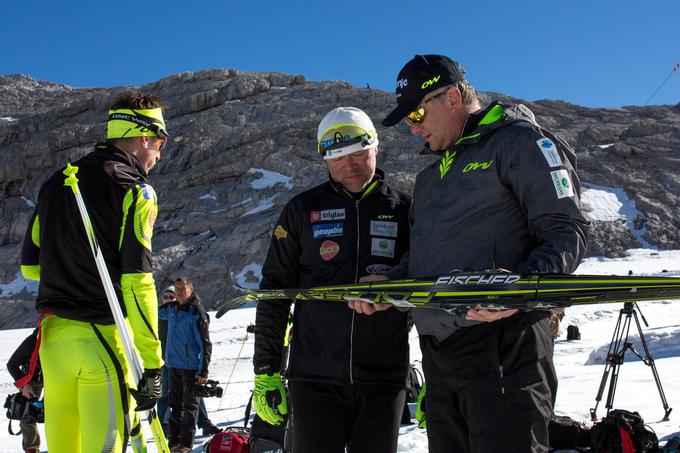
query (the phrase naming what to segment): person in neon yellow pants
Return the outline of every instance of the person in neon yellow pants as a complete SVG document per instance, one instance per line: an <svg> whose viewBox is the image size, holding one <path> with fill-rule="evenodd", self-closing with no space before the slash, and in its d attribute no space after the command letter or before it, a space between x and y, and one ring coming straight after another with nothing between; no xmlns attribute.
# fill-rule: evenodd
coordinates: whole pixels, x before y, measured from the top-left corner
<svg viewBox="0 0 680 453"><path fill-rule="evenodd" d="M129 384L127 368L121 343L115 325L97 325L48 315L42 322L42 336L40 356L44 368L50 370L45 376L45 406L50 408L46 411L45 428L50 451L80 451L84 452L107 451L120 451L126 442L125 426L130 426L130 406L127 388ZM80 413L89 414L87 418L80 417ZM60 423L65 419L72 423Z"/></svg>
<svg viewBox="0 0 680 453"><path fill-rule="evenodd" d="M121 453L130 439L136 452L143 452L146 448L135 407L144 411L154 406L161 393L160 372L163 363L158 333L156 288L152 272L151 238L158 211L156 193L147 181L148 172L157 164L168 136L157 96L126 92L116 100L109 111L106 142L96 145L95 150L77 161L79 185L104 258L144 368L141 382L133 382L114 321L72 193L64 186L64 175L57 172L41 187L35 211L29 223L22 252L22 272L25 277L40 281L36 306L41 318L40 353L45 385L45 428L49 453Z"/></svg>

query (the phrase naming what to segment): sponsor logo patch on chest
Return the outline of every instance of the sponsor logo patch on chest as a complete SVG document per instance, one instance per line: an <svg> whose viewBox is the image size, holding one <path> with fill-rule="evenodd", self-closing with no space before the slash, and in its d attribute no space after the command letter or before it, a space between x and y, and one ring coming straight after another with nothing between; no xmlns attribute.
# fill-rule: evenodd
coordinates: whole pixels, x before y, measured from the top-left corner
<svg viewBox="0 0 680 453"><path fill-rule="evenodd" d="M387 239L371 237L371 254L374 256L379 256L384 257L393 258L395 254L395 247L396 241L392 239Z"/></svg>
<svg viewBox="0 0 680 453"><path fill-rule="evenodd" d="M466 165L461 172L466 173L478 170L485 170L489 169L492 165L494 160L490 160L486 162L471 162Z"/></svg>
<svg viewBox="0 0 680 453"><path fill-rule="evenodd" d="M398 227L398 222L382 221L370 221L370 234L376 236L397 237Z"/></svg>
<svg viewBox="0 0 680 453"><path fill-rule="evenodd" d="M392 266L391 266L384 264L374 264L367 266L366 270L368 274L380 275L384 275L392 269Z"/></svg>
<svg viewBox="0 0 680 453"><path fill-rule="evenodd" d="M342 223L334 223L332 224L320 224L312 226L313 230L313 239L332 237L338 236L342 236L344 228Z"/></svg>
<svg viewBox="0 0 680 453"><path fill-rule="evenodd" d="M334 258L338 254L340 250L340 245L333 241L327 240L322 243L319 251L321 256L324 261L328 261Z"/></svg>
<svg viewBox="0 0 680 453"><path fill-rule="evenodd" d="M345 212L345 208L341 208L337 209L334 209L318 211L310 211L310 222L313 223L324 221L344 220L346 217Z"/></svg>

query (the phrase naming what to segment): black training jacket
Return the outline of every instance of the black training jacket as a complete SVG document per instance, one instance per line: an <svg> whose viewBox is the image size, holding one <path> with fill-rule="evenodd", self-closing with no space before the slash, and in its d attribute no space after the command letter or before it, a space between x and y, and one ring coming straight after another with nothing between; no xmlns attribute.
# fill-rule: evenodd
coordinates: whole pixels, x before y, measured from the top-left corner
<svg viewBox="0 0 680 453"><path fill-rule="evenodd" d="M38 268L40 283L36 306L38 310L47 310L64 318L110 325L114 322L86 235L74 196L70 188L65 186L62 170L55 173L40 189L37 206L27 232L22 255L22 270ZM157 210L156 197L152 187L146 184L147 177L137 157L110 145L100 143L94 151L73 164L80 169L76 176L112 281L122 302L123 296L118 284L123 274L150 274L152 269L150 239L140 228L148 229L149 223L153 226ZM142 225L135 224L142 204L150 204L153 211ZM154 306L157 306L154 288ZM124 314L127 308L121 303Z"/></svg>
<svg viewBox="0 0 680 453"><path fill-rule="evenodd" d="M409 248L408 213L411 201L409 197L385 184L383 171L377 170L376 177L360 196L352 196L339 184L329 181L294 197L285 207L274 230L266 260L263 267L263 278L260 287L264 289L307 287L357 282L363 275L387 273ZM370 316L357 314L342 302L298 302L294 306L290 361L287 375L290 380L319 381L338 384L367 383L404 385L408 361L408 338L407 315L393 308ZM261 301L257 306L254 366L256 374L278 371L281 365L283 344L291 301Z"/></svg>
<svg viewBox="0 0 680 453"><path fill-rule="evenodd" d="M579 207L579 181L576 171L576 155L566 142L537 124L531 111L523 105L506 105L494 102L485 109L470 115L460 139L444 152L440 160L428 166L417 175L411 214L411 251L391 274L391 278L428 278L458 270L480 270L501 268L520 273L572 273L585 254L589 224ZM467 321L464 316L433 307L413 311L412 317L420 335L434 335L440 342L461 327L477 325L478 321Z"/></svg>

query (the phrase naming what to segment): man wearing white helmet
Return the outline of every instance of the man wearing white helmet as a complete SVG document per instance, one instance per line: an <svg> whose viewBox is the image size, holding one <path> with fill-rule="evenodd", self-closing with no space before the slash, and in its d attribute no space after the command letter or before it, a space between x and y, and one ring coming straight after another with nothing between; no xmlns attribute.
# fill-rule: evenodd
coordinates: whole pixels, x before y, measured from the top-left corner
<svg viewBox="0 0 680 453"><path fill-rule="evenodd" d="M399 423L404 403L404 386L408 363L408 331L406 314L394 309L382 311L372 316L356 313L341 303L297 301L294 311L289 365L287 373L290 395L290 411L280 373L283 344L291 301L261 301L257 307L254 361L255 385L253 400L258 416L272 425L281 425L288 414L291 450L297 453L314 452L369 452L396 452ZM351 107L339 107L328 113L318 127L317 148L328 167L330 180L296 196L286 205L274 229L267 257L263 267L261 288L311 287L328 284L352 283L369 274L383 274L396 265L409 246L408 213L411 201L407 195L390 187L385 181L384 173L376 167L378 136L370 118L361 110Z"/></svg>

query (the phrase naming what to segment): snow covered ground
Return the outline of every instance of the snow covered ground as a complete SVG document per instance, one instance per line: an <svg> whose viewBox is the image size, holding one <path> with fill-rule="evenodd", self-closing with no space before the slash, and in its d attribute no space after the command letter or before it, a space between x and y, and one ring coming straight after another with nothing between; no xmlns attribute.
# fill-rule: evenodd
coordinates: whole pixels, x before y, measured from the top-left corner
<svg viewBox="0 0 680 453"><path fill-rule="evenodd" d="M600 357L606 354L622 304L604 304L569 308L563 323L563 334L557 341L555 351L555 363L559 378L556 413L590 423L589 409L593 406L604 368L603 359L592 359L591 354ZM254 321L254 305L231 310L222 319L212 321L213 358L211 366L211 377L222 382L225 391L223 399L209 398L205 399L211 420L220 426L242 425L244 411L252 386L253 335L246 332L246 327ZM653 355L668 403L674 409L680 404L680 382L676 379L680 372L680 310L674 305L680 302L659 301L639 303L639 307L649 323L649 328L643 327L643 332ZM662 423L663 409L651 370L629 351L620 372L614 407L639 411L646 422L663 438L680 433L680 411L672 413L670 421ZM630 270L639 275L680 276L680 251L658 251L640 249L631 251L628 257L617 259L590 258L584 261L576 273L582 274L613 274L626 275ZM401 427L399 441L399 452L427 453L426 433L413 425ZM30 333L30 329L0 331L0 362L4 363L25 336ZM0 453L20 451L20 437L11 436L5 431L0 431ZM582 337L581 341L566 341L566 328L568 324L578 325ZM14 391L9 373L0 373L0 388L4 395ZM418 363L421 356L415 330L411 334L411 361ZM643 351L637 340L638 335L633 324L630 337L637 351ZM201 452L200 445L208 439L197 436L194 451ZM598 409L598 415L604 416L606 392ZM156 451L149 430L150 451Z"/></svg>

